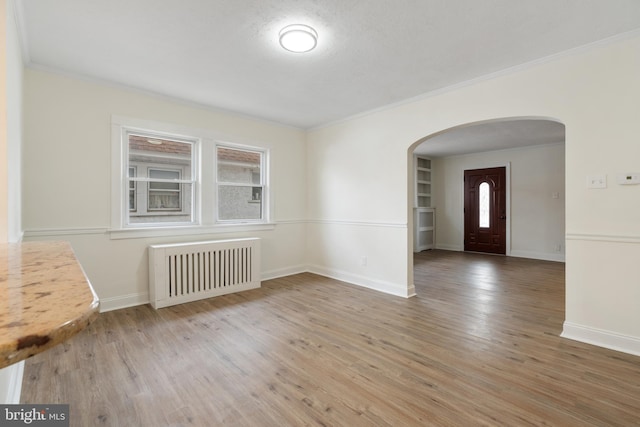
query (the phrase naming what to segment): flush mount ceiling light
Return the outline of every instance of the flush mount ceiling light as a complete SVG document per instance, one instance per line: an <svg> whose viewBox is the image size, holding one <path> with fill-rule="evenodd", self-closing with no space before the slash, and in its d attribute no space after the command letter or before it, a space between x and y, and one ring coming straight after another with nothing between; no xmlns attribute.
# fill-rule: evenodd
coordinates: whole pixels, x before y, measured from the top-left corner
<svg viewBox="0 0 640 427"><path fill-rule="evenodd" d="M295 24L293 25L288 25L281 30L279 34L279 40L282 47L287 50L292 52L301 53L308 52L316 47L318 35L314 29L306 25L300 24Z"/></svg>

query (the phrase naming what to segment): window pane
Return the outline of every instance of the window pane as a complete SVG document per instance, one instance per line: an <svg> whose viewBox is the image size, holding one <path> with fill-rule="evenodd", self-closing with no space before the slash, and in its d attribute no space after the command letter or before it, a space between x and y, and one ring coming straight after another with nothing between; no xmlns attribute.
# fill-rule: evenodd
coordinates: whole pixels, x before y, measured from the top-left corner
<svg viewBox="0 0 640 427"><path fill-rule="evenodd" d="M257 220L262 219L262 187L241 186L229 185L220 185L218 188L218 214L220 220Z"/></svg>
<svg viewBox="0 0 640 427"><path fill-rule="evenodd" d="M479 227L484 228L490 228L490 208L489 185L487 182L482 182L479 187Z"/></svg>
<svg viewBox="0 0 640 427"><path fill-rule="evenodd" d="M129 207L135 206L135 210L129 210L128 224L193 222L193 185L189 183L153 181L157 180L185 180L190 181L195 174L193 157L194 153L194 142L174 140L149 136L130 134L128 138L129 148L129 176L145 181L129 181L135 183L135 188L130 186Z"/></svg>
<svg viewBox="0 0 640 427"><path fill-rule="evenodd" d="M245 184L261 184L261 173L262 153L253 151L234 149L223 147L217 147L217 174L218 182Z"/></svg>
<svg viewBox="0 0 640 427"><path fill-rule="evenodd" d="M190 184L180 184L180 191L150 191L139 205L138 212L131 212L129 216L129 224L136 224L189 223L193 221L192 214L192 190L193 186ZM139 208L144 204L144 209ZM146 188L146 186L138 186L142 188Z"/></svg>
<svg viewBox="0 0 640 427"><path fill-rule="evenodd" d="M129 166L147 166L166 165L166 169L183 170L182 179L191 179L191 160L193 148L193 144L189 142L183 142L147 136L135 135L129 135ZM149 178L175 179L178 177L172 176L165 176L166 172L157 171L157 176L149 176Z"/></svg>

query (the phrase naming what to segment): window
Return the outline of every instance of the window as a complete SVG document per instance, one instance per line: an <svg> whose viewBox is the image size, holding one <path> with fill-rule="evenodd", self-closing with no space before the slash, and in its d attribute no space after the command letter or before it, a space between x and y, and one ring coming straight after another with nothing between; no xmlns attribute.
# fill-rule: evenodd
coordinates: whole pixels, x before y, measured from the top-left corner
<svg viewBox="0 0 640 427"><path fill-rule="evenodd" d="M195 223L194 209L195 165L195 140L190 140L130 131L125 133L127 141L127 157L129 210L126 225L146 225Z"/></svg>
<svg viewBox="0 0 640 427"><path fill-rule="evenodd" d="M242 145L232 142L221 142L220 135L201 129L193 129L166 123L112 116L112 175L111 224L110 237L114 239L161 236L194 235L203 233L236 232L274 229L269 222L271 210L269 203L269 149L258 146Z"/></svg>
<svg viewBox="0 0 640 427"><path fill-rule="evenodd" d="M489 185L487 182L482 182L479 187L479 228L490 228L490 208Z"/></svg>
<svg viewBox="0 0 640 427"><path fill-rule="evenodd" d="M218 145L216 149L216 166L217 174L216 178L217 190L217 217L219 221L260 221L264 218L263 199L265 185L264 160L264 152L256 150L235 148L227 146Z"/></svg>

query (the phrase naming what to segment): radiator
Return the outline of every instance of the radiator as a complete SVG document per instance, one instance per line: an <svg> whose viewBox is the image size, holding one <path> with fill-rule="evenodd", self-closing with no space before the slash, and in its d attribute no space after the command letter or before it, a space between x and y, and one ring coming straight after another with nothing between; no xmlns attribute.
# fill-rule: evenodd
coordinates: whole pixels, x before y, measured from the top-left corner
<svg viewBox="0 0 640 427"><path fill-rule="evenodd" d="M151 305L156 309L168 306L260 287L260 238L245 238L239 239L173 244L153 245L149 247L149 292Z"/></svg>

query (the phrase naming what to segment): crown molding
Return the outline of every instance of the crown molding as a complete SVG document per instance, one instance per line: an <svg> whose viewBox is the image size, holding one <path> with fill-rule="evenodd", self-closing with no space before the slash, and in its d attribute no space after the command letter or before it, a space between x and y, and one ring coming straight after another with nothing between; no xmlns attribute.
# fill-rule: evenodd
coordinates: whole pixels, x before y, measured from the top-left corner
<svg viewBox="0 0 640 427"><path fill-rule="evenodd" d="M591 51L595 49L625 40L640 36L640 29L636 29L599 40L520 64L513 66L468 80L444 87L376 108L359 113L306 129L309 132L319 130L371 115L389 110L437 96L456 91L460 89L491 80L531 69L538 66Z"/></svg>
<svg viewBox="0 0 640 427"><path fill-rule="evenodd" d="M29 48L28 37L26 29L26 23L24 17L24 10L23 1L19 0L8 0L12 7L20 47L23 61L24 64L27 65L31 63L31 57Z"/></svg>

